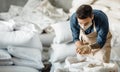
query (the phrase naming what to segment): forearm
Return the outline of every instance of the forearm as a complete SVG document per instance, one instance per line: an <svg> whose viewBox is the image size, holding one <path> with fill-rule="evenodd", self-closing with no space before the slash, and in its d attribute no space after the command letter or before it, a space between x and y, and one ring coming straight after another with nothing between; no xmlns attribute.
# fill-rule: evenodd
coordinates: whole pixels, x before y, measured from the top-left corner
<svg viewBox="0 0 120 72"><path fill-rule="evenodd" d="M98 43L94 43L90 45L91 49L96 49L100 48L100 45Z"/></svg>

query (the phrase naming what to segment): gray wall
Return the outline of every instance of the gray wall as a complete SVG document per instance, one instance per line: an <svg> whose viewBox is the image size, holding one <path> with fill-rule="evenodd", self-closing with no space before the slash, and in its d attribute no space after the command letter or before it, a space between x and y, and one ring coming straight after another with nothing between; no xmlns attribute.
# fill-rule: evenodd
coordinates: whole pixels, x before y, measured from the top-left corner
<svg viewBox="0 0 120 72"><path fill-rule="evenodd" d="M51 3L55 6L60 8L64 8L64 11L68 12L68 11L72 6L72 0L50 0Z"/></svg>
<svg viewBox="0 0 120 72"><path fill-rule="evenodd" d="M28 1L26 0L0 0L0 12L4 12L8 11L9 8L11 4L20 6L24 6L24 4Z"/></svg>

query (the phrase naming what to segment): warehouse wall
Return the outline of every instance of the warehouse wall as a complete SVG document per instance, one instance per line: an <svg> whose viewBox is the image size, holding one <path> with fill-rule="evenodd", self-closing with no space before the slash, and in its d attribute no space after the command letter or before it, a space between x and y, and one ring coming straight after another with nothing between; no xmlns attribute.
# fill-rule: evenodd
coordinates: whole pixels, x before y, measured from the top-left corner
<svg viewBox="0 0 120 72"><path fill-rule="evenodd" d="M24 6L24 4L28 1L26 0L0 0L0 12L4 12L8 11L9 8L11 4L20 6Z"/></svg>
<svg viewBox="0 0 120 72"><path fill-rule="evenodd" d="M71 8L72 4L72 0L50 0L51 3L55 6L60 8L64 8L64 11L69 12L67 11Z"/></svg>

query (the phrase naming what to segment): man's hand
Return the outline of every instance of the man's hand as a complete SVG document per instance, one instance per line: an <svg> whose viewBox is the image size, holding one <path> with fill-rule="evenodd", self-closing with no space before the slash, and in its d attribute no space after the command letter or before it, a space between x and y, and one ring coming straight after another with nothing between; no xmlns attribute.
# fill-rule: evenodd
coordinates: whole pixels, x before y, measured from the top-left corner
<svg viewBox="0 0 120 72"><path fill-rule="evenodd" d="M89 45L85 45L77 47L76 52L80 54L90 54L92 49L91 48Z"/></svg>
<svg viewBox="0 0 120 72"><path fill-rule="evenodd" d="M76 41L75 43L76 47L80 47L80 46L84 45L82 41Z"/></svg>

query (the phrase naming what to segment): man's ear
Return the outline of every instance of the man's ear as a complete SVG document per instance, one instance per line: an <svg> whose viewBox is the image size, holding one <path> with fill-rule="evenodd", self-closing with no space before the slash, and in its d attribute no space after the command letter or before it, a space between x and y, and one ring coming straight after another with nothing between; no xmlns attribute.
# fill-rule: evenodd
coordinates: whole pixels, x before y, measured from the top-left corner
<svg viewBox="0 0 120 72"><path fill-rule="evenodd" d="M94 18L94 14L92 14L92 21Z"/></svg>

